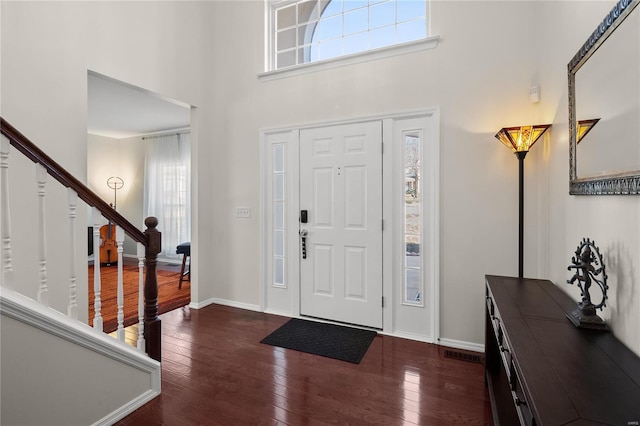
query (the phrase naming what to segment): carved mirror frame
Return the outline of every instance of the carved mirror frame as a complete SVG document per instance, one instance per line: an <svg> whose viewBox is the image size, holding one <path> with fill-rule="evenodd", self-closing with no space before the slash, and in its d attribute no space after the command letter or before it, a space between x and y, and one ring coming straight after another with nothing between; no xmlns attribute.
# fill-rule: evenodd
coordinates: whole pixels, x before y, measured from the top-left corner
<svg viewBox="0 0 640 426"><path fill-rule="evenodd" d="M575 74L587 61L640 2L640 0L620 0L590 36L568 64L568 77L569 133L570 195L640 195L640 173L638 170L611 175L577 178L577 124L575 85Z"/></svg>

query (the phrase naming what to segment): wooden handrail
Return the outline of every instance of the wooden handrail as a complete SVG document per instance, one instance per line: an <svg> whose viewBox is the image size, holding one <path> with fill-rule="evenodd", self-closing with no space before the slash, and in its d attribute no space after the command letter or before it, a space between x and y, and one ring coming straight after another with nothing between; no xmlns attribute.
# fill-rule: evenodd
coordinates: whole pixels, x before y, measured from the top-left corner
<svg viewBox="0 0 640 426"><path fill-rule="evenodd" d="M155 217L150 217L145 220L146 230L142 232L85 185L67 171L3 118L0 116L0 132L9 140L10 144L32 161L40 164L46 168L47 173L64 186L73 189L83 201L89 205L98 209L104 217L123 229L131 238L145 246L145 259L147 270L145 275L144 290L145 299L144 306L144 334L147 354L153 359L161 361L161 321L158 317L158 307L157 303L158 295L156 269L157 255L161 250L161 234L156 228L158 222Z"/></svg>
<svg viewBox="0 0 640 426"><path fill-rule="evenodd" d="M134 240L148 246L148 241L146 235L103 200L94 192L82 183L46 154L25 136L3 118L0 116L0 129L2 134L9 139L11 144L33 162L42 164L46 169L49 175L66 187L71 188L76 191L79 197L90 206L95 207L101 212L104 217L119 226Z"/></svg>

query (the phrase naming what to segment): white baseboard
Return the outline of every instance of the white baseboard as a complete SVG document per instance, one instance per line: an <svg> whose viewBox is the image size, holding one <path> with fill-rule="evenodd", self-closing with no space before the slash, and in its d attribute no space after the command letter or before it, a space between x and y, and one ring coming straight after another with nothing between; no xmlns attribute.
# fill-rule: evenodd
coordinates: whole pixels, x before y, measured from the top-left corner
<svg viewBox="0 0 640 426"><path fill-rule="evenodd" d="M115 424L118 421L124 418L153 399L160 394L160 391L152 390L148 390L148 391L101 419L93 424L92 426L107 426Z"/></svg>
<svg viewBox="0 0 640 426"><path fill-rule="evenodd" d="M387 333L380 331L377 332L384 335L427 343L431 343L448 347L476 352L484 353L484 345L470 342L456 340L452 339L440 338L438 342L434 342L431 337L407 332L397 332ZM260 312L260 306L222 299L212 298L205 301L197 303L192 303L188 306L192 309L200 309L212 304L218 304L243 309ZM289 312L269 309L263 313L293 318L296 317ZM316 319L308 319L313 320L319 321Z"/></svg>
<svg viewBox="0 0 640 426"><path fill-rule="evenodd" d="M199 303L191 302L186 306L190 309L192 309L197 310L202 308L208 305L202 305L202 303Z"/></svg>
<svg viewBox="0 0 640 426"><path fill-rule="evenodd" d="M248 310L252 311L261 312L260 306L251 304L223 299L216 298L212 298L206 300L202 302L192 302L189 304L189 308L194 309L200 309L212 304L217 304L236 308Z"/></svg>
<svg viewBox="0 0 640 426"><path fill-rule="evenodd" d="M208 299L202 302L193 302L193 301L187 306L191 309L197 309L195 310L201 309L214 303L214 299Z"/></svg>
<svg viewBox="0 0 640 426"><path fill-rule="evenodd" d="M484 353L485 351L484 345L475 343L450 339L441 338L439 342L440 345L458 349L466 350L475 352Z"/></svg>
<svg viewBox="0 0 640 426"><path fill-rule="evenodd" d="M289 312L281 311L268 309L264 311L264 313L273 315L285 317L292 318L294 317L291 312Z"/></svg>
<svg viewBox="0 0 640 426"><path fill-rule="evenodd" d="M421 335L413 333L405 332L398 332L398 331L391 333L387 333L380 331L379 333L384 335L388 335L392 337L402 338L404 339L422 342L427 343L434 343L433 339L428 336Z"/></svg>

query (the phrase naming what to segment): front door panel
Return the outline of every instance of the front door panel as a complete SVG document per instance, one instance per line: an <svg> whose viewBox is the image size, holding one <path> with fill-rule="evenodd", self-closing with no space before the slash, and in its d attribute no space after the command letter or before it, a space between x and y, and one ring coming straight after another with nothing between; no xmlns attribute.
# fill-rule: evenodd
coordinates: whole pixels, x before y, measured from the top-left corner
<svg viewBox="0 0 640 426"><path fill-rule="evenodd" d="M382 177L381 122L370 122L302 130L300 136L300 208L307 211L307 223L300 223L301 229L307 230L306 240L307 256L301 260L301 314L332 320L378 328L382 328Z"/></svg>

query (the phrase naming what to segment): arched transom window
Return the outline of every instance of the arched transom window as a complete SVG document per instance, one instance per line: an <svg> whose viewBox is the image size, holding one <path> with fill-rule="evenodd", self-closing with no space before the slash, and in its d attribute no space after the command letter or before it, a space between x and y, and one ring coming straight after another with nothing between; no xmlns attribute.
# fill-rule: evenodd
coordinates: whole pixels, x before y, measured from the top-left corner
<svg viewBox="0 0 640 426"><path fill-rule="evenodd" d="M302 0L273 3L272 7L271 24L272 22L271 69L280 69L293 66L386 47L427 38L427 0Z"/></svg>

